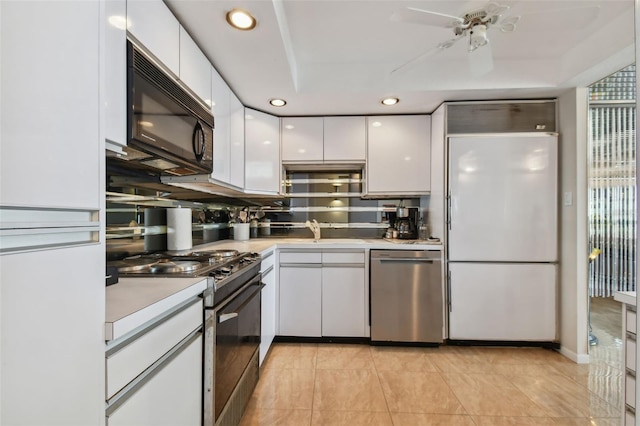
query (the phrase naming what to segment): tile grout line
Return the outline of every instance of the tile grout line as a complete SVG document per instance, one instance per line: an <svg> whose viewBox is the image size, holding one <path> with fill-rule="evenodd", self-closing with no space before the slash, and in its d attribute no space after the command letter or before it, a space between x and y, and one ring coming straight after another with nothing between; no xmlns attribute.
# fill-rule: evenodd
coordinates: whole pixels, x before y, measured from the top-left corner
<svg viewBox="0 0 640 426"><path fill-rule="evenodd" d="M386 393L384 392L384 388L381 381L378 369L375 358L373 355L372 351L372 347L370 345L369 350L369 351L378 383L385 401L385 404L387 409L387 413L389 416L392 425L395 426L394 420L392 415L390 411L389 404Z"/></svg>

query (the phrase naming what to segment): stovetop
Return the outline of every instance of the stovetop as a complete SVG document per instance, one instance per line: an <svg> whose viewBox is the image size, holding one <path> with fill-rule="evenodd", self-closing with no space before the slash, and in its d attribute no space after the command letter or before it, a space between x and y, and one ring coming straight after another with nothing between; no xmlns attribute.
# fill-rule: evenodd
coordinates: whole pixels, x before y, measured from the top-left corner
<svg viewBox="0 0 640 426"><path fill-rule="evenodd" d="M236 250L215 250L211 251L191 252L168 252L138 255L125 258L121 260L108 262L107 266L117 267L119 276L131 277L138 276L157 276L192 277L211 276L217 281L221 280L240 270L246 265L260 260L260 256L255 253L241 253Z"/></svg>

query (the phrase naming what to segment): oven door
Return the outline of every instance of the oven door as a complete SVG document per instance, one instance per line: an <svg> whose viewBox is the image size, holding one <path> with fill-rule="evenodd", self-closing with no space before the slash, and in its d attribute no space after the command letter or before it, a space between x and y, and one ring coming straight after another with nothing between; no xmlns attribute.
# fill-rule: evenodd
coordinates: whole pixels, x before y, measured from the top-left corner
<svg viewBox="0 0 640 426"><path fill-rule="evenodd" d="M261 282L261 275L257 275L230 297L214 309L205 311L205 360L204 425L210 425L215 424L250 361L259 347L261 336L261 291L264 286Z"/></svg>

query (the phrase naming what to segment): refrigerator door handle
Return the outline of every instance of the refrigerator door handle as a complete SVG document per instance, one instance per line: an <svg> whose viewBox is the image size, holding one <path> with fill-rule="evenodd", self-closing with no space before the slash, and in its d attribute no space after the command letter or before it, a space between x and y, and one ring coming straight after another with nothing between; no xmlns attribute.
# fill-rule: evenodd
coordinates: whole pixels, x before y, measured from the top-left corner
<svg viewBox="0 0 640 426"><path fill-rule="evenodd" d="M447 223L449 231L451 231L452 227L451 212L452 214L451 203L451 194L449 191L449 194L447 196Z"/></svg>
<svg viewBox="0 0 640 426"><path fill-rule="evenodd" d="M448 311L452 313L451 294L451 272L449 269L447 272L447 292L446 290L447 297L447 301Z"/></svg>

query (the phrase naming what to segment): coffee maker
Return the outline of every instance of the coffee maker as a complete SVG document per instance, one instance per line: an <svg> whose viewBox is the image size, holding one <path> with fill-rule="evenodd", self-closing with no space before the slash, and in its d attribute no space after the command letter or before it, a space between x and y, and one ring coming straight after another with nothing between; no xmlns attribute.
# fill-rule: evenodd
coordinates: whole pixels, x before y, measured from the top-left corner
<svg viewBox="0 0 640 426"><path fill-rule="evenodd" d="M396 214L395 228L398 234L398 239L417 239L418 234L417 230L417 226L419 215L419 207L397 207Z"/></svg>

